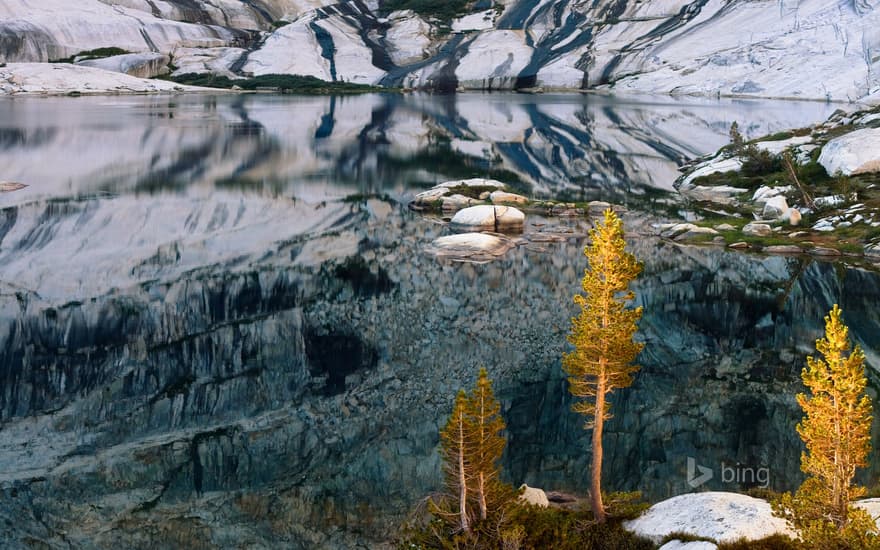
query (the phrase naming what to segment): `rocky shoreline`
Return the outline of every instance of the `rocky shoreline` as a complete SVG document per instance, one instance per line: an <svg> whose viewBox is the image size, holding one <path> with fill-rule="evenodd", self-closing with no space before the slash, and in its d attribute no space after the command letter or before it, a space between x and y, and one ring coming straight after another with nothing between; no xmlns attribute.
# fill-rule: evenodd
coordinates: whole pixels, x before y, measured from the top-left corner
<svg viewBox="0 0 880 550"><path fill-rule="evenodd" d="M675 241L711 245L771 254L858 258L871 265L880 261L880 107L848 112L839 109L824 123L724 147L716 153L696 160L685 166L675 186L686 202L688 220L656 225L656 235Z"/></svg>

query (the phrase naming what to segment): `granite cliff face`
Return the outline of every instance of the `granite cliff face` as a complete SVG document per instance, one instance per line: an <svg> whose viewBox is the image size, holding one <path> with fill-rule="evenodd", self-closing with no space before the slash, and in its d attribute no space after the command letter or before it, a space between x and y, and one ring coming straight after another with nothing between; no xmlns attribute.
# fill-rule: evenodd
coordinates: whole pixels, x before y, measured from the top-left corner
<svg viewBox="0 0 880 550"><path fill-rule="evenodd" d="M168 55L175 73L208 72L230 76L278 73L312 75L327 80L422 88L435 90L555 88L574 89L605 87L634 92L695 94L847 100L873 100L877 98L880 51L880 12L873 1L782 0L753 2L730 0L668 0L645 2L606 0L578 3L567 0L486 0L467 3L457 14L418 13L405 9L410 4L355 0L340 3L320 0L225 0L221 2L126 0L85 0L81 2L11 0L0 7L0 63L51 61L101 47L117 47L133 52L153 52Z"/></svg>

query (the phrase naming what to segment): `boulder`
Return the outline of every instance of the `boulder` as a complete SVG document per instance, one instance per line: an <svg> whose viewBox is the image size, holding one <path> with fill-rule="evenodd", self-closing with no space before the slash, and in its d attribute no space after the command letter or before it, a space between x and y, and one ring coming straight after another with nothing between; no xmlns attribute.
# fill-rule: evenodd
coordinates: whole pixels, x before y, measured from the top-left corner
<svg viewBox="0 0 880 550"><path fill-rule="evenodd" d="M798 226L802 220L802 216L799 210L795 208L791 208L788 217L788 221L791 226Z"/></svg>
<svg viewBox="0 0 880 550"><path fill-rule="evenodd" d="M784 196L779 195L769 198L765 204L762 213L762 217L765 219L770 219L774 220L779 219L788 219L790 209Z"/></svg>
<svg viewBox="0 0 880 550"><path fill-rule="evenodd" d="M168 65L170 61L170 57L161 53L151 52L117 55L99 59L89 59L75 62L78 65L92 67L126 74L140 78L152 78L169 73Z"/></svg>
<svg viewBox="0 0 880 550"><path fill-rule="evenodd" d="M725 223L717 226L714 228L718 231L734 231L736 228L730 224Z"/></svg>
<svg viewBox="0 0 880 550"><path fill-rule="evenodd" d="M513 207L486 205L481 205L465 208L457 212L451 221L455 225L496 230L502 228L521 227L524 223L525 216L523 212Z"/></svg>
<svg viewBox="0 0 880 550"><path fill-rule="evenodd" d="M715 540L719 542L730 542L738 539L755 540L776 534L793 535L785 520L774 516L770 504L764 500L736 493L718 492L702 492L677 496L655 504L637 519L624 522L624 527L638 535L649 538L657 543L672 532L683 532Z"/></svg>
<svg viewBox="0 0 880 550"><path fill-rule="evenodd" d="M824 146L818 160L830 176L839 172L844 175L850 175L880 171L880 128L868 128L854 131L831 140Z"/></svg>
<svg viewBox="0 0 880 550"><path fill-rule="evenodd" d="M740 242L736 242L729 245L728 244L728 248L737 249L746 249L750 248L750 246L747 242L741 241Z"/></svg>
<svg viewBox="0 0 880 550"><path fill-rule="evenodd" d="M549 507L549 501L545 491L539 488L534 488L524 484L519 488L522 492L519 498L522 501L534 505L542 507Z"/></svg>
<svg viewBox="0 0 880 550"><path fill-rule="evenodd" d="M493 204L504 203L514 203L523 204L528 203L528 198L521 195L502 191L494 191L489 195L489 199Z"/></svg>
<svg viewBox="0 0 880 550"><path fill-rule="evenodd" d="M781 186L777 187L761 186L754 193L752 197L752 201L759 203L765 202L769 199L776 196L783 195L795 189L791 186Z"/></svg>
<svg viewBox="0 0 880 550"><path fill-rule="evenodd" d="M449 211L458 210L470 206L479 201L460 194L453 194L455 195L441 197L442 210Z"/></svg>
<svg viewBox="0 0 880 550"><path fill-rule="evenodd" d="M752 222L744 226L742 232L746 235L759 236L763 237L768 236L772 234L772 228L768 224Z"/></svg>

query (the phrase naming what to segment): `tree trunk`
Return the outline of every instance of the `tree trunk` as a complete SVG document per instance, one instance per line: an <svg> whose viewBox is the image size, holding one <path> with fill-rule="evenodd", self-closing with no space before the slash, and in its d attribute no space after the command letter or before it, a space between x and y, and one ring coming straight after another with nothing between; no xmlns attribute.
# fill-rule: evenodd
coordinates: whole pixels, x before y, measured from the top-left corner
<svg viewBox="0 0 880 550"><path fill-rule="evenodd" d="M479 472L478 489L479 497L480 519L484 521L487 517L487 509L486 494L484 472Z"/></svg>
<svg viewBox="0 0 880 550"><path fill-rule="evenodd" d="M467 485L465 473L464 456L465 450L463 417L459 417L459 451L458 462L460 481L460 523L462 531L469 532L469 524L466 505L467 499Z"/></svg>
<svg viewBox="0 0 880 550"><path fill-rule="evenodd" d="M594 425L592 435L591 490L590 488L591 505L594 517L597 522L602 523L606 520L606 516L602 500L601 487L601 478L603 451L602 440L604 421L605 397L605 382L604 377L600 376L597 387L596 395Z"/></svg>

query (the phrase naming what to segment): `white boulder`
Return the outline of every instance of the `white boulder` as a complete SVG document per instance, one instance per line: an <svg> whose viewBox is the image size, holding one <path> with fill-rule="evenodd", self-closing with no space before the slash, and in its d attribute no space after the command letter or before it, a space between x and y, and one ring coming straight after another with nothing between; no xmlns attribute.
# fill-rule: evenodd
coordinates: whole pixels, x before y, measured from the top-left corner
<svg viewBox="0 0 880 550"><path fill-rule="evenodd" d="M785 197L781 195L770 197L765 204L762 213L762 217L765 219L788 219L791 210L788 205Z"/></svg>
<svg viewBox="0 0 880 550"><path fill-rule="evenodd" d="M638 535L649 538L657 543L672 532L682 532L723 542L728 542L743 538L750 540L760 539L776 534L793 535L785 520L774 516L770 504L764 500L736 493L718 492L703 492L677 496L655 504L637 519L624 522L624 527Z"/></svg>
<svg viewBox="0 0 880 550"><path fill-rule="evenodd" d="M767 224L759 223L751 222L753 223L746 224L743 228L743 234L747 235L758 236L764 237L772 234L772 228Z"/></svg>
<svg viewBox="0 0 880 550"><path fill-rule="evenodd" d="M489 199L493 204L504 203L515 203L524 204L528 202L528 198L522 195L500 191L494 191L489 195Z"/></svg>
<svg viewBox="0 0 880 550"><path fill-rule="evenodd" d="M542 507L549 507L549 501L545 491L539 488L530 487L524 483L520 488L522 492L519 498L522 501L526 503Z"/></svg>
<svg viewBox="0 0 880 550"><path fill-rule="evenodd" d="M831 140L824 146L818 160L830 176L839 173L849 175L880 171L880 129L876 128L867 129L857 130Z"/></svg>
<svg viewBox="0 0 880 550"><path fill-rule="evenodd" d="M98 59L89 59L75 62L79 65L97 68L126 74L140 78L152 78L169 73L168 65L171 58L167 55L154 52L135 53L112 56Z"/></svg>
<svg viewBox="0 0 880 550"><path fill-rule="evenodd" d="M461 226L494 229L522 226L524 224L525 216L523 212L517 209L512 207L489 205L477 205L459 210L452 219L452 223Z"/></svg>

